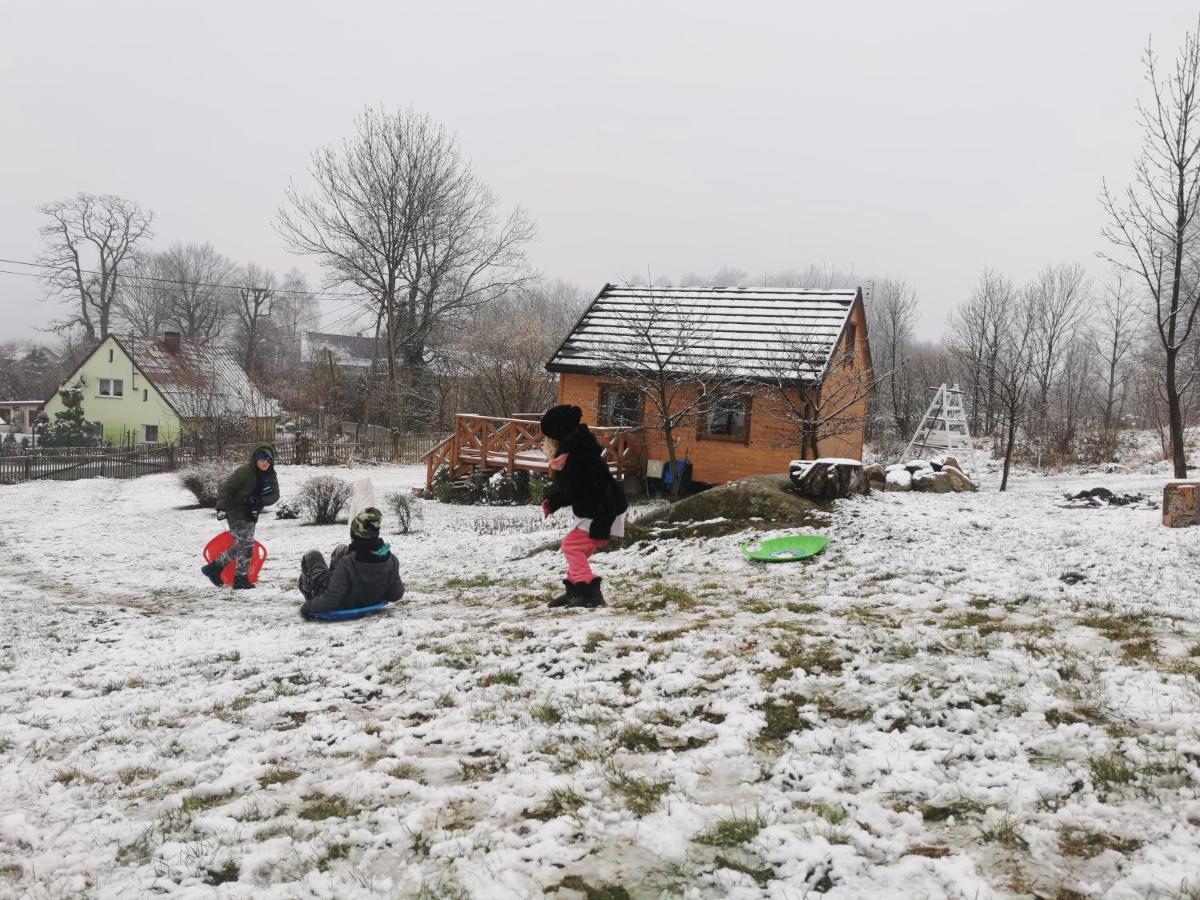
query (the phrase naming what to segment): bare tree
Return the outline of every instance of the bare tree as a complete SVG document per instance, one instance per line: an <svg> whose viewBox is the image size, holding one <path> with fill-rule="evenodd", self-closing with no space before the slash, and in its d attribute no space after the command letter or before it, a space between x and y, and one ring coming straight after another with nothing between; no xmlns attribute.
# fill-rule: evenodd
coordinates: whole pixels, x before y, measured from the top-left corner
<svg viewBox="0 0 1200 900"><path fill-rule="evenodd" d="M787 446L796 446L803 459L818 459L822 441L865 429L870 398L876 387L874 369L856 364L854 347L848 343L840 344L830 353L827 338L821 333L792 330L777 334L775 341L780 349L766 356L773 418L782 426ZM846 342L854 333L847 331Z"/></svg>
<svg viewBox="0 0 1200 900"><path fill-rule="evenodd" d="M925 385L913 381L910 368L907 364L917 315L917 298L914 290L902 279L884 279L876 285L867 304L867 310L873 359L878 369L886 374L879 379L877 395L884 398L898 435L904 437L911 434L916 424L914 420L925 393Z"/></svg>
<svg viewBox="0 0 1200 900"><path fill-rule="evenodd" d="M355 121L355 134L341 145L315 151L309 168L314 188L311 194L291 185L276 224L291 251L315 256L327 272L329 285L353 285L366 293L365 303L380 323L386 348L388 379L394 392L401 380L401 366L415 371L418 381L426 362L426 349L433 332L529 279L522 250L534 230L520 208L501 221L496 198L473 173L452 136L429 119L406 109L392 114L368 109Z"/></svg>
<svg viewBox="0 0 1200 900"><path fill-rule="evenodd" d="M1016 290L1011 281L990 268L985 269L967 301L956 310L951 319L949 346L965 372L966 389L970 397L968 404L969 423L972 433L991 433L998 423L999 407L997 376L997 361L1007 333L1008 323L1018 299Z"/></svg>
<svg viewBox="0 0 1200 900"><path fill-rule="evenodd" d="M1156 333L1163 348L1163 387L1166 401L1170 449L1175 478L1186 478L1187 468L1184 444L1183 399L1197 372L1180 370L1180 354L1193 332L1200 309L1200 281L1196 248L1197 214L1200 207L1200 28L1196 31L1186 34L1173 69L1162 76L1151 46L1147 46L1143 62L1153 101L1137 105L1143 142L1134 164L1134 181L1117 195L1104 185L1101 200L1109 221L1103 232L1115 249L1115 255L1103 257L1143 281L1154 304Z"/></svg>
<svg viewBox="0 0 1200 900"><path fill-rule="evenodd" d="M121 285L121 276L141 243L152 236L153 213L143 210L136 202L112 195L95 195L81 192L72 198L42 205L37 210L52 220L39 229L47 247L38 261L47 268L46 282L50 291L63 297L65 302L77 305L77 310L65 323L82 325L86 341L93 342L108 335Z"/></svg>
<svg viewBox="0 0 1200 900"><path fill-rule="evenodd" d="M123 276L122 285L117 301L120 316L136 335L153 336L160 334L169 313L170 296L166 288L166 279L160 255L150 252L137 252L130 258L131 265L127 274Z"/></svg>
<svg viewBox="0 0 1200 900"><path fill-rule="evenodd" d="M994 360L994 382L999 403L1000 424L1003 428L1004 444L1002 478L999 489L1002 493L1007 487L1018 431L1025 419L1029 406L1029 392L1034 380L1034 348L1031 306L1028 293L1008 311L1000 337L998 351Z"/></svg>
<svg viewBox="0 0 1200 900"><path fill-rule="evenodd" d="M1065 263L1044 268L1026 289L1031 335L1031 361L1038 392L1038 417L1044 417L1052 388L1061 367L1064 351L1084 321L1086 306L1090 298L1091 284L1082 265Z"/></svg>
<svg viewBox="0 0 1200 900"><path fill-rule="evenodd" d="M483 309L472 328L456 334L457 377L462 380L462 396L469 409L482 414L503 416L539 411L554 403L556 379L545 370L545 364L587 305L579 289L560 283L521 289Z"/></svg>
<svg viewBox="0 0 1200 900"><path fill-rule="evenodd" d="M1141 308L1127 282L1127 273L1118 269L1101 294L1098 317L1091 342L1100 368L1099 390L1092 390L1093 399L1101 410L1101 425L1104 436L1108 438L1116 425L1120 423L1131 372L1131 366L1145 313Z"/></svg>
<svg viewBox="0 0 1200 900"><path fill-rule="evenodd" d="M264 336L261 323L271 314L272 304L277 292L275 275L271 272L251 262L238 270L233 277L237 283L232 292L234 313L239 326L239 340L244 369L251 375L255 375L255 357Z"/></svg>
<svg viewBox="0 0 1200 900"><path fill-rule="evenodd" d="M233 262L216 251L212 244L182 244L176 243L160 256L168 307L166 322L181 333L184 338L199 342L207 342L220 336L230 314L231 305L231 289L229 283L236 269Z"/></svg>
<svg viewBox="0 0 1200 900"><path fill-rule="evenodd" d="M666 293L648 289L636 303L623 311L620 321L598 344L604 363L604 375L620 389L640 398L644 428L661 433L671 473L678 473L678 432L738 393L746 381L723 354L713 350L719 328L693 306L682 304ZM678 497L682 478L672 477L672 497Z"/></svg>

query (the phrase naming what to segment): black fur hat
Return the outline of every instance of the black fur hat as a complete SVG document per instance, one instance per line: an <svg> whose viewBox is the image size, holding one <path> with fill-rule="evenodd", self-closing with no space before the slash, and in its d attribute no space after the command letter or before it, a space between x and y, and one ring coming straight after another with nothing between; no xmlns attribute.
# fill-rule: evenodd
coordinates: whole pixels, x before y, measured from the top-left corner
<svg viewBox="0 0 1200 900"><path fill-rule="evenodd" d="M540 419L541 432L546 436L558 441L562 440L579 426L582 418L582 411L578 406L568 405L556 405L547 410Z"/></svg>

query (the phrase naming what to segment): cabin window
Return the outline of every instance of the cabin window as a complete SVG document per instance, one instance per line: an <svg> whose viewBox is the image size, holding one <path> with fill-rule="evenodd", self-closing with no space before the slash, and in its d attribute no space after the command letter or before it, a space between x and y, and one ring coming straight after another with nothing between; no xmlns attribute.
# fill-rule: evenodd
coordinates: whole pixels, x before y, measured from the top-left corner
<svg viewBox="0 0 1200 900"><path fill-rule="evenodd" d="M144 402L148 401L148 389L143 389L143 400Z"/></svg>
<svg viewBox="0 0 1200 900"><path fill-rule="evenodd" d="M856 343L856 324L851 322L847 324L846 333L846 342L843 360L844 365L853 365Z"/></svg>
<svg viewBox="0 0 1200 900"><path fill-rule="evenodd" d="M114 360L114 353L113 349L109 349L108 354L108 360L111 364Z"/></svg>
<svg viewBox="0 0 1200 900"><path fill-rule="evenodd" d="M744 394L720 399L711 404L702 415L699 437L703 439L725 440L749 443L751 408L752 398Z"/></svg>
<svg viewBox="0 0 1200 900"><path fill-rule="evenodd" d="M632 427L641 426L643 419L643 399L641 393L635 390L615 385L601 385L599 397L599 425L609 427Z"/></svg>
<svg viewBox="0 0 1200 900"><path fill-rule="evenodd" d="M149 424L143 426L143 440L148 443L158 443L158 425L147 425Z"/></svg>
<svg viewBox="0 0 1200 900"><path fill-rule="evenodd" d="M98 396L105 397L123 397L123 381L119 379L98 379L97 388Z"/></svg>

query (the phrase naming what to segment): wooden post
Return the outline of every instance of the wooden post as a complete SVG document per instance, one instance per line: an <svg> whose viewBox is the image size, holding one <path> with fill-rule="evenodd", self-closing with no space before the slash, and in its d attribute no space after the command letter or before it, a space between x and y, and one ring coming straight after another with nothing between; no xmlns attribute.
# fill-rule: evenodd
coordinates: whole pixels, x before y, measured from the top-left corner
<svg viewBox="0 0 1200 900"><path fill-rule="evenodd" d="M1162 513L1163 524L1168 527L1187 527L1200 523L1200 481L1190 481L1176 480L1167 483L1164 489Z"/></svg>

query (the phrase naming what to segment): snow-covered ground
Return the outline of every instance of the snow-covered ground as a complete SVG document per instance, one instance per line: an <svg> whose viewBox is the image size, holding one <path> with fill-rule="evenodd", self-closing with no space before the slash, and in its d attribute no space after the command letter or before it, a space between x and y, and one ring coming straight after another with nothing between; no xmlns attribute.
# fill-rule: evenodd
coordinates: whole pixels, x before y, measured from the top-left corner
<svg viewBox="0 0 1200 900"><path fill-rule="evenodd" d="M0 897L373 897L582 898L660 897L1200 897L1200 623L1196 614L1200 531L1163 529L1155 508L1062 509L1061 493L1097 485L1159 497L1166 474L1018 477L1010 494L877 494L836 507L826 554L807 564L751 565L736 550L744 536L645 545L598 556L610 608L553 613L542 605L563 572L557 554L523 554L559 534L565 514L547 530L533 508L452 507L424 501L416 533L391 539L410 592L389 615L334 625L301 622L295 570L305 548L331 548L347 530L264 517L258 533L271 551L259 590L234 595L211 588L199 573L199 548L221 527L167 476L0 487ZM372 474L381 492L421 483L419 469L319 470L350 479ZM285 500L313 470L281 469Z"/></svg>

